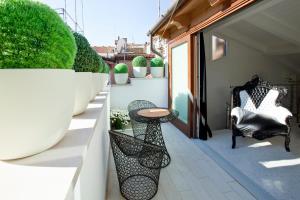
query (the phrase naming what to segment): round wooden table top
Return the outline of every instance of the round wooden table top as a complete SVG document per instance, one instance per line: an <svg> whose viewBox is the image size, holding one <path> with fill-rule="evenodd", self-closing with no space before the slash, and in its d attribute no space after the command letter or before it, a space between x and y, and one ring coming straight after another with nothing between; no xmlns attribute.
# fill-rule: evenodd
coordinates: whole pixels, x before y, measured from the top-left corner
<svg viewBox="0 0 300 200"><path fill-rule="evenodd" d="M167 116L171 113L170 112L168 109L158 108L153 108L149 109L143 109L138 111L137 114L143 117L150 118L158 118Z"/></svg>

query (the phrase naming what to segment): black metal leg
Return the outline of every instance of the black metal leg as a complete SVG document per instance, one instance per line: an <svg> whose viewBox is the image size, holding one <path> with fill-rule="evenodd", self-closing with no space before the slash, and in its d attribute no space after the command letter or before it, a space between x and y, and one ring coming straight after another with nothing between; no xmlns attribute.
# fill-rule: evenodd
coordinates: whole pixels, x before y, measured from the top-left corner
<svg viewBox="0 0 300 200"><path fill-rule="evenodd" d="M232 139L232 148L233 150L236 146L236 137L234 133L233 132Z"/></svg>
<svg viewBox="0 0 300 200"><path fill-rule="evenodd" d="M154 144L160 146L162 146L164 149L164 155L161 168L162 167L163 168L169 165L171 161L171 158L168 152L163 138L160 122L159 120L153 120L149 122L148 122L147 126L146 133L144 141L148 143Z"/></svg>
<svg viewBox="0 0 300 200"><path fill-rule="evenodd" d="M285 148L287 152L290 152L290 146L289 148L290 140L290 136L288 135L286 136L285 137Z"/></svg>

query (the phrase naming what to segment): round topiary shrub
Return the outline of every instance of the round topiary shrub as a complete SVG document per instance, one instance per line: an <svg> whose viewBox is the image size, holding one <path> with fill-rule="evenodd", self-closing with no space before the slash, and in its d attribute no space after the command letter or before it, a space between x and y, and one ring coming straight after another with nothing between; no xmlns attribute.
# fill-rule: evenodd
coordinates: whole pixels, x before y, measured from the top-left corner
<svg viewBox="0 0 300 200"><path fill-rule="evenodd" d="M135 67L147 67L147 61L145 57L143 56L139 56L135 57L132 61L132 65Z"/></svg>
<svg viewBox="0 0 300 200"><path fill-rule="evenodd" d="M98 68L98 73L104 73L106 63L105 62L101 56L99 56L100 58L101 63L99 69Z"/></svg>
<svg viewBox="0 0 300 200"><path fill-rule="evenodd" d="M123 63L121 63L117 64L114 68L114 73L118 74L123 73L128 73L128 66L127 65Z"/></svg>
<svg viewBox="0 0 300 200"><path fill-rule="evenodd" d="M150 66L153 67L164 67L164 63L162 59L163 58L157 57L155 58L153 58L150 63Z"/></svg>
<svg viewBox="0 0 300 200"><path fill-rule="evenodd" d="M104 69L102 73L104 73L109 74L110 73L110 69L109 65L105 63L105 65Z"/></svg>
<svg viewBox="0 0 300 200"><path fill-rule="evenodd" d="M103 62L102 58L95 50L91 48L92 59L91 72L95 73L99 73L99 71L102 71L104 66L103 67Z"/></svg>
<svg viewBox="0 0 300 200"><path fill-rule="evenodd" d="M76 52L76 46L74 38L70 29L62 20L58 14L48 6L41 3L27 0L0 0L0 68L51 68L72 69Z"/></svg>
<svg viewBox="0 0 300 200"><path fill-rule="evenodd" d="M87 39L82 35L78 33L74 32L73 35L74 35L77 47L77 51L73 68L77 72L97 72L98 70L98 65L99 59L97 59L98 55L90 46L90 45Z"/></svg>

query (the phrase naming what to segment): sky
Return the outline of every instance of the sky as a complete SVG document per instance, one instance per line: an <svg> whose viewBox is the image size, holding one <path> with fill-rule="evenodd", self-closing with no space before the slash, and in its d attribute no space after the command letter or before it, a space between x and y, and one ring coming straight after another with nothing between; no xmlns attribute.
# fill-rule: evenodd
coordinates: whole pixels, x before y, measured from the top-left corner
<svg viewBox="0 0 300 200"><path fill-rule="evenodd" d="M123 37L127 37L129 42L142 43L149 41L147 33L158 20L158 0L77 0L77 20L82 28L82 12L81 1L83 1L84 25L84 34L92 46L110 45L114 45L114 40L116 40L118 36ZM64 7L64 0L39 0L42 2L47 4L54 9ZM75 0L66 0L67 4L67 12L75 19ZM172 5L173 0L161 0L161 15ZM74 24L70 22L70 26L74 26Z"/></svg>

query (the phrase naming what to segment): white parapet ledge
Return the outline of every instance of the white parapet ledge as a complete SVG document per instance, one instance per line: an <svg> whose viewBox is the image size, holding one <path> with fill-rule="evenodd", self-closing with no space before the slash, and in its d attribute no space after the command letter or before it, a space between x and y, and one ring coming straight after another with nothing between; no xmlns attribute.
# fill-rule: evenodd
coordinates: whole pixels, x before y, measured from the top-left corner
<svg viewBox="0 0 300 200"><path fill-rule="evenodd" d="M0 199L7 200L62 200L66 199L71 190L74 190L75 185L80 174L82 166L92 138L97 121L101 115L107 103L109 92L109 88L107 88L98 95L94 101L90 103L87 110L82 114L73 118L66 136L55 146L39 154L26 158L9 161L0 161Z"/></svg>
<svg viewBox="0 0 300 200"><path fill-rule="evenodd" d="M130 83L122 84L112 84L111 87L131 87L135 84L139 82L147 83L152 84L150 83L156 82L167 81L168 79L167 77L157 78L149 78L145 77L141 78L136 78L132 77L134 78L130 78Z"/></svg>
<svg viewBox="0 0 300 200"><path fill-rule="evenodd" d="M114 85L111 89L111 107L115 109L119 109L126 110L129 103L135 100L147 100L152 102L159 107L168 107L168 78L154 78L150 79L144 78L131 78L131 84L127 85Z"/></svg>

